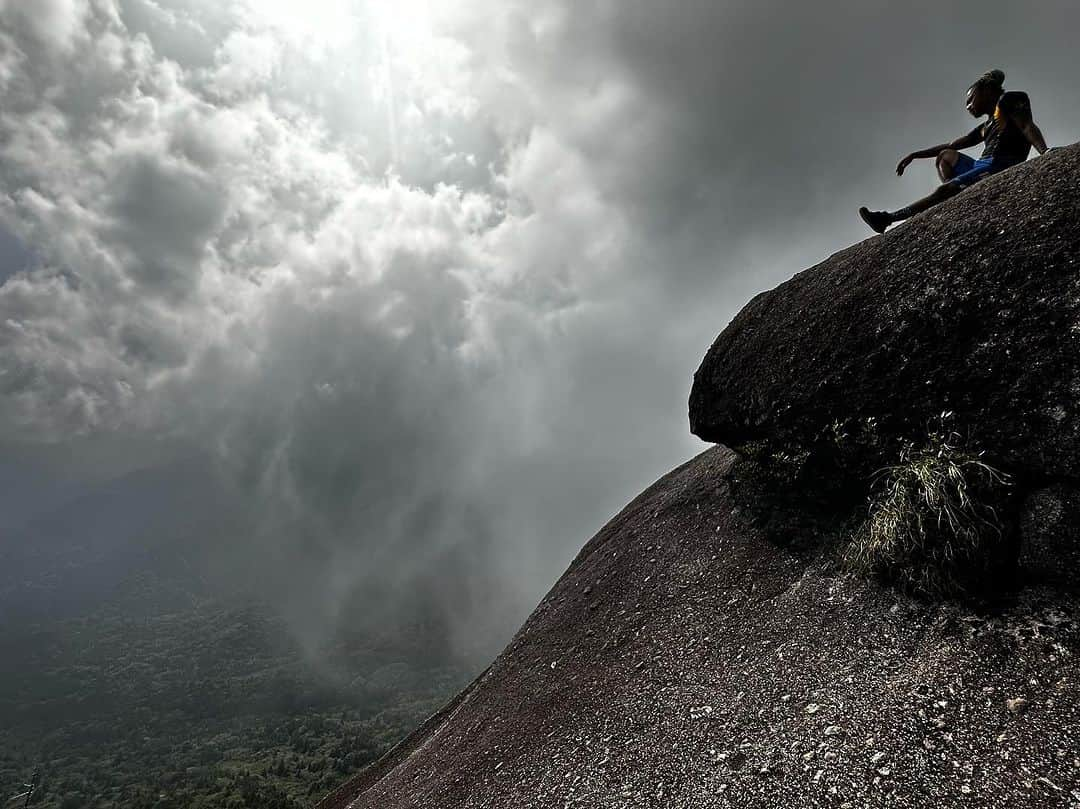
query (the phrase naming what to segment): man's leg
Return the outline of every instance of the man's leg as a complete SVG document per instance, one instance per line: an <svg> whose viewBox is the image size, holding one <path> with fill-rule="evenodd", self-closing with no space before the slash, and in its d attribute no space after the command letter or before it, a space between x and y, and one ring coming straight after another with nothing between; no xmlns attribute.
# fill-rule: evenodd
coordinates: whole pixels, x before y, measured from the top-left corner
<svg viewBox="0 0 1080 809"><path fill-rule="evenodd" d="M946 182L937 187L932 193L920 199L905 207L898 209L889 215L892 223L901 221L930 208L960 192L962 188L959 184L952 182Z"/></svg>
<svg viewBox="0 0 1080 809"><path fill-rule="evenodd" d="M947 149L938 154L936 161L936 166L938 174L942 182L947 182L957 175L956 167L961 158L961 154L958 150L952 149Z"/></svg>
<svg viewBox="0 0 1080 809"><path fill-rule="evenodd" d="M860 216L873 230L882 234L889 225L903 220L928 209L960 192L962 188L959 184L952 182L947 182L937 187L930 195L894 212L880 211L869 211L865 206L859 209Z"/></svg>

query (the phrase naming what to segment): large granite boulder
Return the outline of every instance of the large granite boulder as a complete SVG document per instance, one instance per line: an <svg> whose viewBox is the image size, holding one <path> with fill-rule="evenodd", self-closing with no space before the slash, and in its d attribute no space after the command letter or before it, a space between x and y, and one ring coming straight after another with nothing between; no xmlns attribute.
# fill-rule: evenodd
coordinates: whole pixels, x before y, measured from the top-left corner
<svg viewBox="0 0 1080 809"><path fill-rule="evenodd" d="M888 434L918 436L942 411L953 411L955 425L991 456L1017 475L1055 479L1080 476L1080 144L1054 150L985 180L935 208L838 253L751 300L715 340L694 377L689 406L691 432L705 440L735 447L757 439L773 439L788 445L814 440L830 423L872 418Z"/></svg>

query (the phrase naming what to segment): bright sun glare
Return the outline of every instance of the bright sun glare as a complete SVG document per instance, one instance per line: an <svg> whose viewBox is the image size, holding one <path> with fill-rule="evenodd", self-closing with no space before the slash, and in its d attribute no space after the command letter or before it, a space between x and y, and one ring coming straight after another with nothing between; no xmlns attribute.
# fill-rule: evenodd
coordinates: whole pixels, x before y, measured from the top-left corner
<svg viewBox="0 0 1080 809"><path fill-rule="evenodd" d="M375 0L371 7L382 27L386 36L402 45L414 44L432 34L432 12L430 0Z"/></svg>
<svg viewBox="0 0 1080 809"><path fill-rule="evenodd" d="M402 86L436 95L447 74L440 62L433 8L445 0L243 0L254 16L284 40L328 58L332 65L358 43L372 47L372 64L378 68L356 79L371 81L374 97L383 100L391 166L398 166L401 160L399 104L395 101Z"/></svg>
<svg viewBox="0 0 1080 809"><path fill-rule="evenodd" d="M387 39L406 49L431 35L432 26L431 5L429 0L247 0L249 7L262 21L291 39L310 42L329 47L344 45L352 40L365 18L375 23Z"/></svg>

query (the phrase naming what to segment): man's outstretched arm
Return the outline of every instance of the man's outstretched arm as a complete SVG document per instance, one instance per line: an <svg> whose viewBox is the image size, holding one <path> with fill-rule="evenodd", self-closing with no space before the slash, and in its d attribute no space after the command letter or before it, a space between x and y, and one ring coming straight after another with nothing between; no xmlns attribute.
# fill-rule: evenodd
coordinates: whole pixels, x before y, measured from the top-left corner
<svg viewBox="0 0 1080 809"><path fill-rule="evenodd" d="M1047 145L1039 127L1035 124L1033 120L1029 119L1026 123L1021 126L1021 130L1027 139L1041 155L1047 151Z"/></svg>
<svg viewBox="0 0 1080 809"><path fill-rule="evenodd" d="M982 142L983 136L981 124L968 133L947 143L937 145L913 152L903 158L897 166L896 173L901 176L904 170L913 160L923 158L935 158L943 151L947 149L965 149Z"/></svg>

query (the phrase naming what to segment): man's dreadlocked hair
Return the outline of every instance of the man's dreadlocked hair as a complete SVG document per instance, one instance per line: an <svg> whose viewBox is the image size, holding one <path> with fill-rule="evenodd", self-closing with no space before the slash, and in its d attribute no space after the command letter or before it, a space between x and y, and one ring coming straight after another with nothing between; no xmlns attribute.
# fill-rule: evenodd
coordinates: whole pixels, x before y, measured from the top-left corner
<svg viewBox="0 0 1080 809"><path fill-rule="evenodd" d="M970 86L973 88L987 86L999 93L1003 91L1003 84L1005 77L1004 71L998 69L993 69L985 73Z"/></svg>

